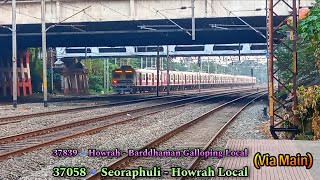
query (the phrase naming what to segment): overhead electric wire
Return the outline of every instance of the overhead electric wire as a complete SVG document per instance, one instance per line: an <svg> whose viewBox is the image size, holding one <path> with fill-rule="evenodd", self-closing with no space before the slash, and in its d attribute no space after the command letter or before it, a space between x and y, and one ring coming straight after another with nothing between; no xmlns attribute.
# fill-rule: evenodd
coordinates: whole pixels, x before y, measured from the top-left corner
<svg viewBox="0 0 320 180"><path fill-rule="evenodd" d="M19 14L33 18L39 20L41 20L41 18L27 14L16 11L17 14ZM12 9L8 9L0 6L0 9L4 9L4 10L12 12Z"/></svg>
<svg viewBox="0 0 320 180"><path fill-rule="evenodd" d="M101 2L100 3L101 5L121 15L125 17L130 20L131 20L136 24L142 26L139 28L145 27L145 29L147 29L145 24L143 24L140 22L136 20L131 18L131 17L124 14L106 5ZM153 11L153 10L144 6L137 2L134 2L137 4L151 11ZM164 34L162 35L168 34L164 32L160 32L160 34ZM151 29L151 28L148 30L154 30L158 31L155 29Z"/></svg>
<svg viewBox="0 0 320 180"><path fill-rule="evenodd" d="M131 17L124 14L112 8L111 8L106 5L102 4L102 2L100 2L101 5L119 14L129 19L131 19Z"/></svg>
<svg viewBox="0 0 320 180"><path fill-rule="evenodd" d="M124 14L106 5L101 2L99 4L111 10L112 11L113 11L125 17L130 20L131 20L137 25L145 26L145 25L136 20L131 18L131 17Z"/></svg>
<svg viewBox="0 0 320 180"><path fill-rule="evenodd" d="M182 30L184 30L187 34L191 36L191 33L186 30L186 29L181 27L180 25L176 23L172 20L167 17L162 13L159 11L155 11L160 14L167 19L172 23Z"/></svg>
<svg viewBox="0 0 320 180"><path fill-rule="evenodd" d="M67 20L83 11L88 8L92 6L90 6L74 14L60 22L59 22L55 24L59 24ZM16 13L26 16L39 20L41 20L41 18L27 14L16 11ZM5 8L1 7L0 8L1 9L2 9L12 12L12 10L10 9ZM55 23L47 20L46 21L47 23L51 23L53 24Z"/></svg>
<svg viewBox="0 0 320 180"><path fill-rule="evenodd" d="M233 15L241 21L248 26L257 33L261 36L266 39L266 37L267 36L263 35L264 34L253 27L248 23L241 18L236 15L231 11L226 8L222 3L223 2L219 1L221 5L225 10Z"/></svg>
<svg viewBox="0 0 320 180"><path fill-rule="evenodd" d="M48 30L57 26L58 25L60 25L62 23L75 16L82 12L91 7L91 5L83 9L72 15L57 23L53 25L48 27L47 30ZM71 26L72 28L72 25Z"/></svg>
<svg viewBox="0 0 320 180"><path fill-rule="evenodd" d="M208 0L207 4L209 4L209 5L212 9L212 10L217 16L218 17L219 17L218 13L215 11L211 3L210 4Z"/></svg>
<svg viewBox="0 0 320 180"><path fill-rule="evenodd" d="M146 7L143 5L137 2L134 2L137 4L151 11L156 12L157 15L158 13L164 17L172 23L182 30L184 30L187 34L191 36L190 32L189 32L184 28L183 28L178 24L169 18L167 17L162 13L160 11L153 8L151 9L147 7Z"/></svg>

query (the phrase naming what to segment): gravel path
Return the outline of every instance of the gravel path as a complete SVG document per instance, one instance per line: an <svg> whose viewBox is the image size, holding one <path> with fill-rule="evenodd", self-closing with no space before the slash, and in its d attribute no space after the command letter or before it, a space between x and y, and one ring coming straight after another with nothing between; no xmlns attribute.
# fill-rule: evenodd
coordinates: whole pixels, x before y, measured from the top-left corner
<svg viewBox="0 0 320 180"><path fill-rule="evenodd" d="M155 105L167 102L167 100L157 100L155 101L142 102L128 105L126 105L113 107L93 109L84 111L75 112L51 115L45 117L41 117L29 118L21 122L3 125L1 126L0 137L3 137L20 133L22 133L36 130L55 126L78 121L101 116L129 110Z"/></svg>
<svg viewBox="0 0 320 180"><path fill-rule="evenodd" d="M71 148L80 150L84 149L85 150L94 148L102 150L111 150L117 148L121 150L126 150L129 148L137 148L144 145L153 139L162 135L167 132L184 123L189 121L194 118L217 106L222 103L214 103L208 104L202 103L198 103L179 108L180 109L168 110L152 115L146 117L136 121L121 125L110 127L100 133L71 140L64 142L59 145L54 145L34 152L28 153L22 156L10 158L1 162L0 179L19 179L19 178L27 180L34 179L58 179L52 177L52 168L58 166L68 166L72 167L79 166L89 167L89 172L91 168L98 170L104 165L106 165L113 160L109 158L96 158L79 155L73 158L55 158L51 156L52 149L62 149Z"/></svg>

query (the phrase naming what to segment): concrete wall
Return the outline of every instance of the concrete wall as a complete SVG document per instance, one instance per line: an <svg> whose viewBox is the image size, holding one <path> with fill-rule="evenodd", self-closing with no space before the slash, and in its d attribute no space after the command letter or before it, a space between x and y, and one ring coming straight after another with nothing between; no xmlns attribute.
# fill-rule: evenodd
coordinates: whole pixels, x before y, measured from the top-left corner
<svg viewBox="0 0 320 180"><path fill-rule="evenodd" d="M59 22L86 8L86 10L74 16L66 21L64 22L74 22L89 21L93 22L98 21L126 21L136 19L136 20L157 19L165 19L157 10L169 18L191 18L191 0L109 0L60 0L51 0L46 3L46 19L48 23L54 23ZM265 10L259 11L253 11L258 8L264 9L266 4L265 0L195 0L195 15L197 18L202 17L226 17L230 16L234 17L234 15L228 12L231 11L238 16L265 16ZM30 1L18 2L17 5L17 23L19 24L40 23L41 11L40 0L28 0ZM0 24L11 24L11 4L0 5ZM290 9L281 1L274 11L279 15L287 15ZM315 0L300 0L302 6L310 6ZM183 10L177 9L184 6L189 8ZM290 4L292 4L292 0L284 0Z"/></svg>

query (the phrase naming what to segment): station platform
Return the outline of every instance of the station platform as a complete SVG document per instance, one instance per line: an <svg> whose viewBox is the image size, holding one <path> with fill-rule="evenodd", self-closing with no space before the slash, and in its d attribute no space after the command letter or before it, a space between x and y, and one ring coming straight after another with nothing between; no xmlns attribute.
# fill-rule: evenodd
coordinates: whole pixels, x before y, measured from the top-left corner
<svg viewBox="0 0 320 180"><path fill-rule="evenodd" d="M248 156L244 157L223 157L219 162L218 167L223 167L224 170L229 169L242 169L246 166L248 166L248 177L219 177L215 179L243 179L266 180L320 180L320 141L313 141L291 140L259 140L255 139L241 140L234 139L228 141L225 149L234 150L241 150L243 151L246 147L248 150ZM313 165L311 169L307 169L306 166L279 166L280 162L288 162L283 160L277 155L282 154L290 154L290 156L300 157L296 155L298 153L302 154L300 155L305 157L307 152L311 153L313 157ZM269 153L269 157L274 156L276 160L277 166L260 166L260 169L256 169L254 161L255 155L260 151L261 155ZM271 164L272 159L265 156L265 160L269 160L269 164ZM260 161L257 157L257 161L261 162L263 160L263 156L261 156Z"/></svg>

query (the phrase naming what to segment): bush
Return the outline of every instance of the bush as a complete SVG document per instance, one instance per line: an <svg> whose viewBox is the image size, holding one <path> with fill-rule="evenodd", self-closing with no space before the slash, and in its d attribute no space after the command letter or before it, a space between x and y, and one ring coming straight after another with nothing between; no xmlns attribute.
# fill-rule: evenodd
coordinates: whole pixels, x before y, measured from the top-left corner
<svg viewBox="0 0 320 180"><path fill-rule="evenodd" d="M309 134L310 132L314 134L313 135L315 139L319 139L320 137L320 86L311 86L305 89L302 85L299 89L299 93L298 100L299 100L298 111L300 114L300 118L303 129L302 130L303 134Z"/></svg>
<svg viewBox="0 0 320 180"><path fill-rule="evenodd" d="M91 75L89 78L89 84L90 92L95 93L102 93L100 92L104 90L104 89L103 85L102 87L103 81L103 80L101 76L97 75Z"/></svg>

